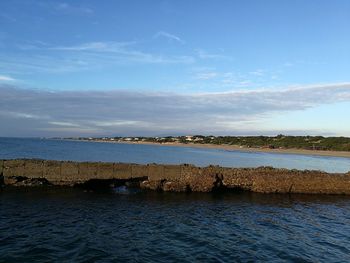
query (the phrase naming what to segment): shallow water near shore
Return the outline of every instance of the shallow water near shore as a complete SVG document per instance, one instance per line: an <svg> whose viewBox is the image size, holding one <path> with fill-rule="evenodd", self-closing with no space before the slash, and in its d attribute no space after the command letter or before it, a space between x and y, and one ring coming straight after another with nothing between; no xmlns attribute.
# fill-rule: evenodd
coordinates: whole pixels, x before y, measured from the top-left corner
<svg viewBox="0 0 350 263"><path fill-rule="evenodd" d="M270 166L278 168L320 170L328 172L345 172L350 171L350 158L288 154L266 153L231 151L219 149L211 149L184 147L178 147L151 145L143 145L89 142L40 139L32 139L0 138L0 159L29 158L35 158L55 160L92 161L120 162L146 164L148 163L171 164L191 163L198 166L217 165L228 167L247 167Z"/></svg>
<svg viewBox="0 0 350 263"><path fill-rule="evenodd" d="M346 262L350 260L350 197L344 196L292 195L268 195L244 192L219 194L205 193L172 193L142 192L130 194L119 194L112 191L96 192L85 192L80 189L58 188L47 188L5 189L0 192L0 262L102 262L111 261L162 262L166 261L177 262L209 261L213 262L282 261L313 262L317 261L330 262Z"/></svg>

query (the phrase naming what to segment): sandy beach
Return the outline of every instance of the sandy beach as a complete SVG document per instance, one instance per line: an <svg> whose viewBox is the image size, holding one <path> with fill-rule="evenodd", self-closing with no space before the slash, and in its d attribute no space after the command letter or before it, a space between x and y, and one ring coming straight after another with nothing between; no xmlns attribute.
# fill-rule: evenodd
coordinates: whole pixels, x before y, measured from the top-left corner
<svg viewBox="0 0 350 263"><path fill-rule="evenodd" d="M284 154L292 154L307 155L322 156L339 157L350 158L350 152L344 151L329 151L315 150L293 149L280 149L258 148L251 148L243 147L236 145L225 145L203 144L199 144L189 143L185 144L181 143L166 143L144 142L129 142L125 141L121 142L117 141L111 141L97 140L93 142L109 143L132 144L153 145L160 146L183 147L203 148L210 149L221 149L230 151L253 152L273 153Z"/></svg>

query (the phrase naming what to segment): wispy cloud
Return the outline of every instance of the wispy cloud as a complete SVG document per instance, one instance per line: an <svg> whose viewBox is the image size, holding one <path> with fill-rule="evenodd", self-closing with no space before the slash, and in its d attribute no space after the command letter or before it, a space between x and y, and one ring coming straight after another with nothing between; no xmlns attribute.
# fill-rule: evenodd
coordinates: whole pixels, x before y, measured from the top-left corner
<svg viewBox="0 0 350 263"><path fill-rule="evenodd" d="M94 13L93 9L90 8L85 6L72 5L72 4L64 2L60 3L54 4L54 8L58 11L68 14L78 14L91 15Z"/></svg>
<svg viewBox="0 0 350 263"><path fill-rule="evenodd" d="M197 56L201 59L230 59L230 57L226 56L226 55L214 53L210 53L202 49L199 49L195 50L197 54Z"/></svg>
<svg viewBox="0 0 350 263"><path fill-rule="evenodd" d="M41 115L37 115L23 112L13 111L4 110L0 110L0 116L9 117L16 119L47 119L47 116Z"/></svg>
<svg viewBox="0 0 350 263"><path fill-rule="evenodd" d="M55 46L40 42L34 42L23 44L16 46L22 51L8 55L4 54L0 55L0 71L19 73L48 72L54 73L79 71L86 70L93 70L99 68L111 67L117 65L144 64L190 64L195 62L194 57L186 55L173 55L144 52L136 47L137 42L121 42L107 41L103 42L90 42L67 46Z"/></svg>
<svg viewBox="0 0 350 263"><path fill-rule="evenodd" d="M216 72L200 72L196 74L195 77L196 79L203 80L207 80L212 79L218 76L218 73Z"/></svg>
<svg viewBox="0 0 350 263"><path fill-rule="evenodd" d="M283 64L283 67L288 67L305 66L315 66L328 64L324 61L310 60L298 59L293 61L288 61Z"/></svg>
<svg viewBox="0 0 350 263"><path fill-rule="evenodd" d="M280 75L280 71L274 71L263 69L256 69L256 70L245 72L237 71L221 72L217 70L215 72L215 78L211 78L215 80L215 83L211 83L211 85L215 85L222 88L227 89L237 88L242 87L256 88L261 87L266 87L264 88L276 86L276 83L270 82L275 80L275 82L279 79ZM207 80L204 77L203 80ZM205 71L202 73L206 73Z"/></svg>
<svg viewBox="0 0 350 263"><path fill-rule="evenodd" d="M220 90L231 90L237 88L251 88L266 87L266 83L272 79L271 73L256 71L258 72L254 72L242 73L238 71L223 72L214 68L206 68L200 69L193 68L192 72L195 83L193 84L198 85L207 89L213 90L217 89Z"/></svg>
<svg viewBox="0 0 350 263"><path fill-rule="evenodd" d="M0 81L15 81L15 79L9 76L1 75L0 76Z"/></svg>
<svg viewBox="0 0 350 263"><path fill-rule="evenodd" d="M0 135L26 136L31 135L46 136L104 134L126 135L139 134L147 134L202 133L233 133L248 127L252 131L259 132L259 123L272 114L282 114L286 112L300 111L321 105L350 101L350 83L309 86L270 90L256 90L214 93L188 94L115 91L98 92L94 91L67 91L53 92L21 89L7 86L1 86L0 107L0 123L7 123L0 126Z"/></svg>
<svg viewBox="0 0 350 263"><path fill-rule="evenodd" d="M89 43L84 43L76 45L70 46L59 46L51 47L47 48L50 50L67 51L78 51L97 52L108 52L117 53L124 52L124 49L128 46L132 46L130 45L135 44L135 42L87 42Z"/></svg>
<svg viewBox="0 0 350 263"><path fill-rule="evenodd" d="M67 122L51 121L50 121L47 123L53 125L57 126L70 127L80 127L80 125L75 123Z"/></svg>
<svg viewBox="0 0 350 263"><path fill-rule="evenodd" d="M161 63L165 64L170 63L194 63L194 58L190 56L177 56L154 54L141 51L138 50L133 46L137 43L133 42L90 42L72 46L68 46L50 47L51 50L71 52L82 52L86 57L88 54L93 55L95 59L103 59L103 61L118 62L125 62L144 63L157 64Z"/></svg>
<svg viewBox="0 0 350 263"><path fill-rule="evenodd" d="M45 12L46 14L78 16L90 16L95 14L94 10L90 4L91 3L87 4L87 1L79 1L83 3L78 3L78 1L63 1L56 0L52 1L46 0L27 0L29 1L18 2L20 6L19 8L23 9L25 7L29 7L35 9L40 10L40 12Z"/></svg>
<svg viewBox="0 0 350 263"><path fill-rule="evenodd" d="M290 62L286 62L282 65L285 67L290 67L294 66L294 63Z"/></svg>
<svg viewBox="0 0 350 263"><path fill-rule="evenodd" d="M0 13L0 20L4 20L8 22L13 22L11 23L17 22L17 19L14 17L8 14L2 13Z"/></svg>
<svg viewBox="0 0 350 263"><path fill-rule="evenodd" d="M26 51L35 50L45 49L48 45L49 44L43 41L37 40L35 41L27 41L23 43L17 43L15 46L20 50Z"/></svg>
<svg viewBox="0 0 350 263"><path fill-rule="evenodd" d="M262 69L258 69L256 70L249 73L249 74L260 77L265 75L266 73L266 71Z"/></svg>
<svg viewBox="0 0 350 263"><path fill-rule="evenodd" d="M184 43L186 42L179 37L173 34L171 34L167 32L164 31L161 31L157 32L154 36L154 38L158 38L162 37L168 39L170 41L174 41L182 44L186 44Z"/></svg>

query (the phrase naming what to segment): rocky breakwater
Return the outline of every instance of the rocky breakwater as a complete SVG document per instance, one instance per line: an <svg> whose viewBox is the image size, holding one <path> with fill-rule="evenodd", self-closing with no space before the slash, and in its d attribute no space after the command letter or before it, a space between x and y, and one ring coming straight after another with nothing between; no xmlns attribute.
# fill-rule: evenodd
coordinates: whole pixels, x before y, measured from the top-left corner
<svg viewBox="0 0 350 263"><path fill-rule="evenodd" d="M229 190L243 190L264 193L299 193L322 194L350 194L350 173L328 173L320 171L307 171L280 169L270 167L248 168L227 168L216 166L210 166L202 168L191 165L163 165L151 164L145 165L121 163L82 162L37 160L15 159L17 160L0 160L0 183L4 186L27 186L50 185L82 186L90 188L105 186L119 186L123 185L159 191L192 192L205 192Z"/></svg>

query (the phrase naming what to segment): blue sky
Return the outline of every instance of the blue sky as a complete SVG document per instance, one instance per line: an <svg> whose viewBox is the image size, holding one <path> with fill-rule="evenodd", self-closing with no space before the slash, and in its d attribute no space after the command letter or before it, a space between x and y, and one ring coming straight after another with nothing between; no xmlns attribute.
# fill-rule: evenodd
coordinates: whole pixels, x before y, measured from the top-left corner
<svg viewBox="0 0 350 263"><path fill-rule="evenodd" d="M273 134L278 133L297 134L350 135L350 124L344 121L350 114L350 2L345 0L327 1L183 1L75 1L14 0L0 2L0 90L4 94L0 100L0 121L9 125L0 127L0 135L31 136L181 134L185 133L246 134ZM51 100L49 93L62 98L61 104L69 108L64 112L58 113L45 104ZM117 105L124 96L128 97L124 113L116 113ZM93 109L89 116L80 115L88 100ZM103 101L96 92L108 94L115 103ZM213 98L206 104L200 103L205 96ZM134 113L136 100L142 107ZM139 101L140 94L151 101ZM188 116L197 116L195 124ZM167 108L161 100L169 100ZM271 107L278 102L282 105ZM28 120L32 125L24 125ZM194 103L201 104L199 108Z"/></svg>

